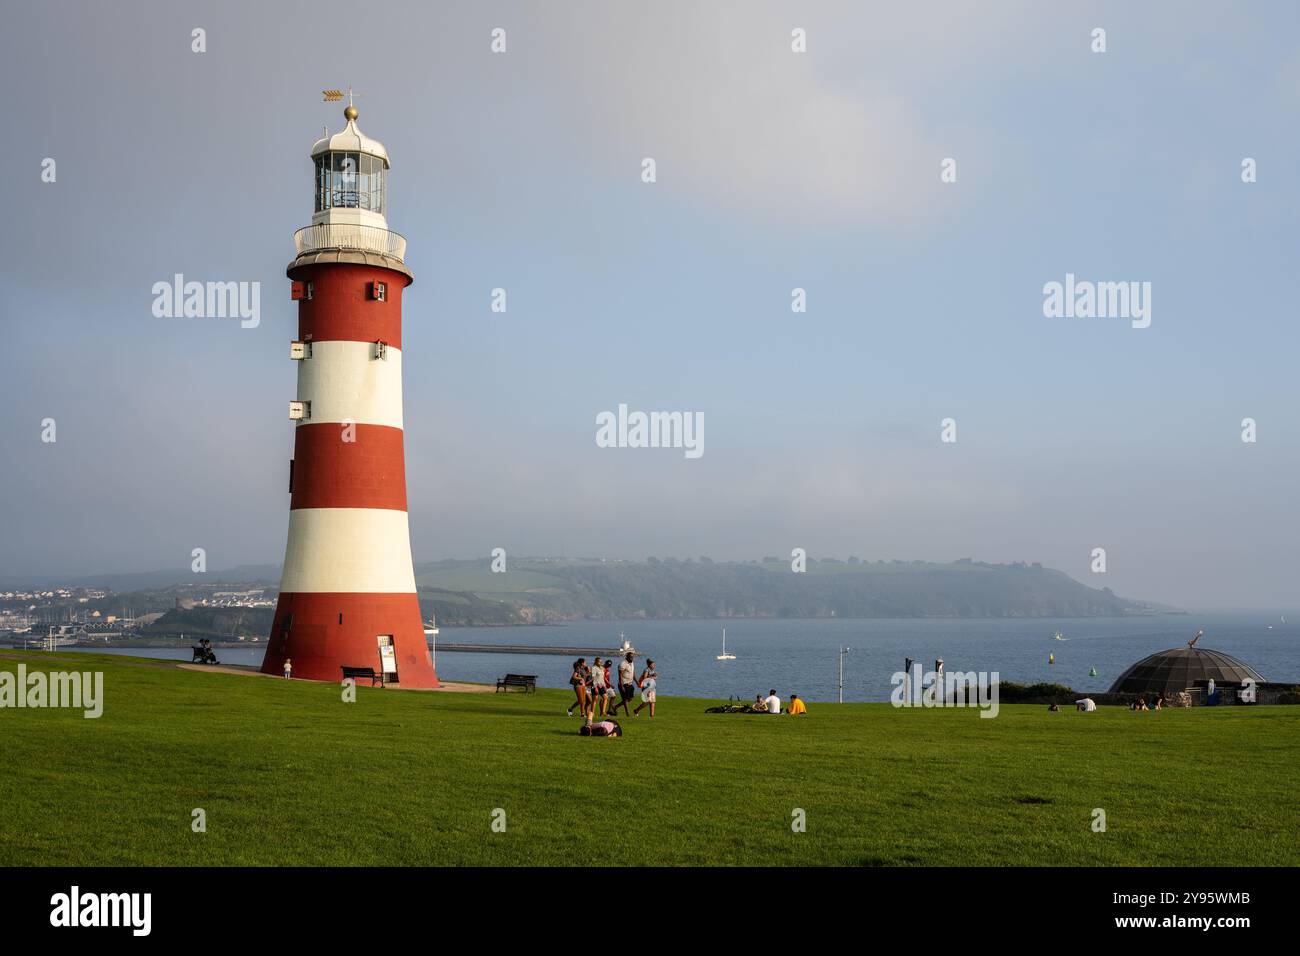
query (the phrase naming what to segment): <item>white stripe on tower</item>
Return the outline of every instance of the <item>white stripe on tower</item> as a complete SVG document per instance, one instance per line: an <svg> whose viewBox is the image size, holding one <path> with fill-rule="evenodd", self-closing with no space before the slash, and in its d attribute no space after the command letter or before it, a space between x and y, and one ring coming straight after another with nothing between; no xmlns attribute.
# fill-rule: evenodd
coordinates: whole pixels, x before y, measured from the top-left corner
<svg viewBox="0 0 1300 956"><path fill-rule="evenodd" d="M376 358L376 343L348 341L318 341L312 345L311 356L299 362L298 401L311 401L310 423L351 421L360 424L383 425L401 429L403 425L402 396L402 354L400 349L387 348L385 360Z"/></svg>
<svg viewBox="0 0 1300 956"><path fill-rule="evenodd" d="M281 590L290 593L414 593L416 589L409 540L407 512L368 508L310 508L291 510L287 548Z"/></svg>

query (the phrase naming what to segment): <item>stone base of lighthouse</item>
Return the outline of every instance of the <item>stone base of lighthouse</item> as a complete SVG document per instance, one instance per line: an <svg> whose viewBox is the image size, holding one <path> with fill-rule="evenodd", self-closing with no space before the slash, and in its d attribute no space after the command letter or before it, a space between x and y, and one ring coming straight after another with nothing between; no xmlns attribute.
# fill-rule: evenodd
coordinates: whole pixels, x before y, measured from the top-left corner
<svg viewBox="0 0 1300 956"><path fill-rule="evenodd" d="M412 688L436 688L440 685L429 655L416 593L281 593L261 671L270 674L281 675L286 657L292 660L292 677L336 682L342 679L341 666L371 667L378 673L384 670L380 638L391 638L398 686Z"/></svg>

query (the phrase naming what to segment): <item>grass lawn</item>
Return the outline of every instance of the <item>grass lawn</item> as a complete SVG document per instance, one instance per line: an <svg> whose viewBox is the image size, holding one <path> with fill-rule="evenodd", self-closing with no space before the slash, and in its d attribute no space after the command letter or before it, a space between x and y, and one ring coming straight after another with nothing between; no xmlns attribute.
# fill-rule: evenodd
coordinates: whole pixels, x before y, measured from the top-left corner
<svg viewBox="0 0 1300 956"><path fill-rule="evenodd" d="M1041 706L1004 706L996 719L980 719L974 710L897 710L886 704L811 704L808 717L705 715L706 700L660 697L658 717L624 720L624 739L583 739L563 713L572 695L549 689L533 695L425 693L359 688L355 704L342 703L339 686L190 671L139 659L59 652L56 656L0 652L0 669L103 670L105 711L96 721L70 710L0 709L0 865L384 864L816 864L1127 865L1300 863L1300 804L1295 785L1300 746L1300 707L1211 708L1138 714L1122 709L1050 714ZM207 833L191 832L192 809L206 810ZM1105 809L1107 832L1091 831L1093 808ZM806 833L791 832L794 809L806 811ZM490 828L494 809L505 809L506 832Z"/></svg>

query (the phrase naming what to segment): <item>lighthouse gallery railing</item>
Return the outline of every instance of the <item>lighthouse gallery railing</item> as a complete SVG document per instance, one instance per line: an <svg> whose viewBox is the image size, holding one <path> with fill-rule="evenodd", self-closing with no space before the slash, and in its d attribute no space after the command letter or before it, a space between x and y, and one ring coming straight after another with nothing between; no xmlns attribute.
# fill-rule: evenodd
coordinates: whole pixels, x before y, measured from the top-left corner
<svg viewBox="0 0 1300 956"><path fill-rule="evenodd" d="M311 225L300 229L293 235L297 254L327 250L355 250L378 253L404 261L407 241L402 235L384 228L357 224L326 223Z"/></svg>

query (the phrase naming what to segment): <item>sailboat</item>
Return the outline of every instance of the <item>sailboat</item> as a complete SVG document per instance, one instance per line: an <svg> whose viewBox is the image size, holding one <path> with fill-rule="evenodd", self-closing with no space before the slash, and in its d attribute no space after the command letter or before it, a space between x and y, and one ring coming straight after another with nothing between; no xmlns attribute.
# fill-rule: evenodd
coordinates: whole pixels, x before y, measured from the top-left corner
<svg viewBox="0 0 1300 956"><path fill-rule="evenodd" d="M1062 636L1061 632L1058 630L1054 636L1054 640L1059 641L1067 641L1068 639Z"/></svg>
<svg viewBox="0 0 1300 956"><path fill-rule="evenodd" d="M726 632L724 627L722 630L722 653L716 656L716 660L734 660L736 659L735 655L727 653L725 642L725 636Z"/></svg>

